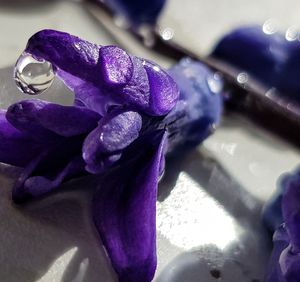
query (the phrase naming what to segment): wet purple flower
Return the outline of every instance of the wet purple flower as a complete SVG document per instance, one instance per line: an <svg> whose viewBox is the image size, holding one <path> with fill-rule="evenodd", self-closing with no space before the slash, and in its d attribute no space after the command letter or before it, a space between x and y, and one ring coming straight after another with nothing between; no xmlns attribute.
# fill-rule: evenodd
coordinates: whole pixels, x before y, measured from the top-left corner
<svg viewBox="0 0 300 282"><path fill-rule="evenodd" d="M299 100L300 83L298 78L299 76L300 58L299 54L300 48L300 44L296 37L289 38L288 36L274 31L266 31L262 26L245 26L234 30L222 38L216 46L212 54L213 56L226 62L240 69L247 72L259 81L263 83L268 87L274 87L278 89L281 94L288 95Z"/></svg>
<svg viewBox="0 0 300 282"><path fill-rule="evenodd" d="M198 144L208 136L219 122L222 108L222 80L199 63L186 60L171 69L168 73L156 64L128 54L123 50L115 46L98 46L66 33L50 30L45 30L36 34L30 39L23 55L29 54L39 61L45 60L51 63L56 74L75 93L74 106L63 106L35 99L22 101L10 106L6 112L0 112L0 134L5 142L0 143L0 161L14 165L23 166L24 169L13 190L13 200L18 204L58 189L61 183L69 179L91 173L99 175L99 185L96 190L93 202L93 218L97 229L120 281L151 281L154 275L156 266L156 240L155 211L158 180L164 170L165 154L174 152L175 148Z"/></svg>
<svg viewBox="0 0 300 282"><path fill-rule="evenodd" d="M266 279L269 282L295 282L300 280L300 175L298 170L295 174L285 177L283 181L284 187L282 190L281 203L283 223L278 227L273 236L274 246L270 261L269 270Z"/></svg>

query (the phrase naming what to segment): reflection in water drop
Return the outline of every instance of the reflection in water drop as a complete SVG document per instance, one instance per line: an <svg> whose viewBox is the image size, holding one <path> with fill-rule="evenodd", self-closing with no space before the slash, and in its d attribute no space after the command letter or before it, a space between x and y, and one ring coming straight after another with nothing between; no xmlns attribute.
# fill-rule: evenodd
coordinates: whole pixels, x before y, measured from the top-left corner
<svg viewBox="0 0 300 282"><path fill-rule="evenodd" d="M248 74L244 72L242 72L238 74L237 78L237 82L241 84L243 84L247 82L248 80Z"/></svg>
<svg viewBox="0 0 300 282"><path fill-rule="evenodd" d="M161 30L160 31L161 36L163 40L167 41L173 38L174 34L174 30L172 28L166 27L168 28L165 28Z"/></svg>
<svg viewBox="0 0 300 282"><path fill-rule="evenodd" d="M48 89L51 85L55 77L51 63L44 60L43 61L39 61L35 59L29 54L22 54L19 58L15 66L14 73L14 78L18 88L24 93L31 95L36 95L41 93Z"/></svg>
<svg viewBox="0 0 300 282"><path fill-rule="evenodd" d="M299 34L299 32L296 26L292 26L288 28L285 35L286 40L290 41L294 41L298 38Z"/></svg>
<svg viewBox="0 0 300 282"><path fill-rule="evenodd" d="M218 73L214 73L213 75L209 75L207 78L207 83L211 91L215 94L219 94L221 91L223 87L223 83L221 77L222 76Z"/></svg>
<svg viewBox="0 0 300 282"><path fill-rule="evenodd" d="M275 20L274 19L270 19L266 21L263 25L262 29L264 33L270 35L276 33L278 30L278 26Z"/></svg>

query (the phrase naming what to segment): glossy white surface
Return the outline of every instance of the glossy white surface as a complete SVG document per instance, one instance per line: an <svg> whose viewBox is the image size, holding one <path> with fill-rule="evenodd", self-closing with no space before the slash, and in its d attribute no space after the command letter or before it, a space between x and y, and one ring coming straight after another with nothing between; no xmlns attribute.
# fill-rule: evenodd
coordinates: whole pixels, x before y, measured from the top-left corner
<svg viewBox="0 0 300 282"><path fill-rule="evenodd" d="M157 235L158 267L155 281L159 282L262 281L264 269L270 251L270 240L260 222L261 206L270 196L275 188L277 178L286 171L294 169L300 163L300 155L297 149L258 128L248 121L238 116L226 116L220 128L200 147L185 155L179 155L168 161L165 179L160 183L157 207ZM103 250L99 245L98 238L90 219L89 205L94 185L93 179L75 181L64 185L65 191L24 207L16 207L11 204L10 193L12 185L19 173L6 166L1 166L0 213L0 281L11 282L85 281L89 282L100 281L106 282L117 281ZM0 106L4 108L14 101L26 98L17 89L12 79L12 66L23 50L29 36L38 30L44 28L53 28L70 32L93 42L104 44L116 44L114 40L85 10L80 3L69 1L57 1L46 4L42 1L35 1L34 5L15 9L12 4L5 4L0 0ZM57 80L49 90L40 97L65 104L71 104L72 94ZM121 42L131 51L147 58L155 58L154 54L126 39ZM157 57L157 61L169 66L170 61ZM180 11L185 17L190 9L187 5L186 11ZM214 278L211 272L215 275L221 274L221 279ZM215 24L205 20L206 27ZM201 20L199 27L206 16L202 13ZM212 10L211 15L215 22L216 17ZM182 1L170 0L178 3Z"/></svg>
<svg viewBox="0 0 300 282"><path fill-rule="evenodd" d="M242 0L233 0L227 1L213 0L209 1L201 0L186 0L184 3L184 9L182 9L182 2L175 0L169 0L160 18L160 24L162 31L169 30L168 34L172 34L175 41L199 54L208 54L211 50L217 40L236 26L251 24L264 24L266 21L274 23L283 31L290 30L287 34L291 34L291 30L295 29L300 27L299 12L299 2L296 0L258 0L254 1Z"/></svg>

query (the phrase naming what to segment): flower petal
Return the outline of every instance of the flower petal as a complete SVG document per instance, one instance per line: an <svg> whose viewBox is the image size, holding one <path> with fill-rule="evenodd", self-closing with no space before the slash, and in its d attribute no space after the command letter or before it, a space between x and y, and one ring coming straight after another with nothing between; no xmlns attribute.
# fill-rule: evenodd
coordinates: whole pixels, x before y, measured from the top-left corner
<svg viewBox="0 0 300 282"><path fill-rule="evenodd" d="M280 261L280 257L283 251L287 248L289 244L289 240L287 232L285 227L283 225L278 228L274 234L273 239L274 244L268 267L267 273L265 281L268 282L286 282L286 281L283 276L281 268L279 261Z"/></svg>
<svg viewBox="0 0 300 282"><path fill-rule="evenodd" d="M300 178L298 174L297 177L292 178L283 192L282 203L282 209L283 217L290 239L291 244L294 252L300 253Z"/></svg>
<svg viewBox="0 0 300 282"><path fill-rule="evenodd" d="M196 146L199 144L212 133L214 129L219 123L221 118L223 106L223 100L222 96L223 88L223 82L221 78L217 76L206 66L199 62L188 59L184 59L167 71L177 83L180 91L179 101L169 114L166 116L161 124L165 124L169 132L169 150L181 145L188 146Z"/></svg>
<svg viewBox="0 0 300 282"><path fill-rule="evenodd" d="M43 59L50 62L54 67L62 70L74 76L90 82L98 84L100 79L99 72L100 68L98 63L100 46L96 45L64 32L52 30L41 30L35 34L30 38L26 47L25 52L30 54L39 59Z"/></svg>
<svg viewBox="0 0 300 282"><path fill-rule="evenodd" d="M16 166L24 166L44 150L45 147L44 144L35 142L29 135L25 134L12 126L6 119L6 113L4 110L0 110L0 162Z"/></svg>
<svg viewBox="0 0 300 282"><path fill-rule="evenodd" d="M125 51L120 48L116 46L105 46L100 48L99 60L104 81L107 86L120 86L124 85L131 79L133 72L133 65L130 57Z"/></svg>
<svg viewBox="0 0 300 282"><path fill-rule="evenodd" d="M141 147L132 145L132 150L136 155L135 159L121 165L106 176L101 183L96 193L93 203L93 214L96 227L111 260L112 265L118 274L120 282L138 281L149 282L153 279L156 266L156 207L157 189L161 159L162 157L166 140L166 134L162 131L152 133L151 139L149 135L147 142L142 142ZM125 161L129 159L124 156Z"/></svg>
<svg viewBox="0 0 300 282"><path fill-rule="evenodd" d="M177 86L175 82L171 76L165 71L161 68L155 64L149 61L144 61L144 67L147 73L148 78L150 87L150 110L151 114L159 116L167 114L175 106L179 96L179 91Z"/></svg>
<svg viewBox="0 0 300 282"><path fill-rule="evenodd" d="M13 190L13 201L19 204L43 195L57 189L61 183L71 178L82 176L87 174L84 168L85 164L81 156L82 136L65 139L60 143L47 148L28 164L23 171L16 183Z"/></svg>
<svg viewBox="0 0 300 282"><path fill-rule="evenodd" d="M94 129L97 125L98 120L101 118L98 114L84 107L68 106L63 106L36 99L34 100L24 100L10 106L7 112L7 118L10 123L21 131L31 134L35 138L45 140L56 140L60 137L58 135L65 137L69 137L86 133Z"/></svg>
<svg viewBox="0 0 300 282"><path fill-rule="evenodd" d="M87 165L86 169L92 173L98 173L105 167L110 165L121 157L120 151L130 145L139 135L142 124L142 117L136 112L119 110L110 113L100 120L98 127L91 132L87 137L84 143L82 151L83 151L83 157Z"/></svg>

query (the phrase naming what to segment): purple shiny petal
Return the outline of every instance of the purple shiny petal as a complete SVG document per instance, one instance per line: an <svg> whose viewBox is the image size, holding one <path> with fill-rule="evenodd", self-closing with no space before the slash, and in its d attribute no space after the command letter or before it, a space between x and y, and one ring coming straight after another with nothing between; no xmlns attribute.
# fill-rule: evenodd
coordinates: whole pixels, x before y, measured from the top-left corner
<svg viewBox="0 0 300 282"><path fill-rule="evenodd" d="M63 106L36 99L34 100L24 100L10 106L7 112L7 119L11 124L20 130L30 134L35 138L40 139L57 140L59 136L58 135L65 137L69 137L86 133L94 129L97 126L98 120L102 117L95 112L83 107L69 106Z"/></svg>
<svg viewBox="0 0 300 282"><path fill-rule="evenodd" d="M291 179L283 193L282 204L282 208L283 216L290 239L291 244L294 252L300 253L300 179L299 177Z"/></svg>
<svg viewBox="0 0 300 282"><path fill-rule="evenodd" d="M26 166L16 183L13 190L13 201L19 204L43 195L57 189L61 183L75 177L77 177L88 174L87 173L84 168L85 164L81 156L82 137L74 137L63 140L61 143L46 149Z"/></svg>
<svg viewBox="0 0 300 282"><path fill-rule="evenodd" d="M144 67L147 73L148 78L150 87L150 107L149 111L154 115L158 116L167 114L171 109L175 106L179 96L179 91L177 86L175 82L171 76L160 67L153 63L148 61L144 61Z"/></svg>
<svg viewBox="0 0 300 282"><path fill-rule="evenodd" d="M294 253L293 248L290 244L286 249L284 249L280 256L279 260L280 266L283 276L286 280L284 281L291 282L296 282L300 281L300 253Z"/></svg>
<svg viewBox="0 0 300 282"><path fill-rule="evenodd" d="M143 147L131 148L136 154L135 159L125 159L127 162L114 170L104 178L97 191L93 203L93 213L95 224L104 245L109 255L112 264L119 277L119 282L128 282L137 281L150 282L153 278L156 266L156 211L157 188L159 175L160 161L162 157L164 145L166 141L166 135L162 132L153 132L152 136L148 138L148 143L142 143Z"/></svg>
<svg viewBox="0 0 300 282"><path fill-rule="evenodd" d="M12 126L6 119L6 113L4 110L0 110L0 162L16 166L24 166L43 151L45 148L45 144L35 142L30 136L25 134Z"/></svg>
<svg viewBox="0 0 300 282"><path fill-rule="evenodd" d="M125 51L118 47L114 46L105 46L100 48L99 60L104 81L107 86L118 86L125 85L131 79L133 72L133 65L130 57Z"/></svg>
<svg viewBox="0 0 300 282"><path fill-rule="evenodd" d="M56 69L60 69L74 76L90 82L98 84L100 76L99 75L100 68L98 63L100 46L96 45L64 32L52 30L42 30L35 34L29 39L25 52L30 54L39 59L43 59L49 61Z"/></svg>
<svg viewBox="0 0 300 282"><path fill-rule="evenodd" d="M97 173L100 168L101 170L106 166L108 166L119 159L121 155L120 152L122 150L132 143L139 135L142 124L142 118L137 112L129 111L119 111L112 112L100 120L98 127L89 134L85 140L82 151L83 151L83 157L87 165L86 169L92 173Z"/></svg>
<svg viewBox="0 0 300 282"><path fill-rule="evenodd" d="M295 282L300 280L300 253L299 249L300 237L300 186L299 169L294 174L288 175L283 180L284 187L282 197L282 212L284 223L275 233L274 238L274 247L270 261L271 266L269 270L267 282Z"/></svg>
<svg viewBox="0 0 300 282"><path fill-rule="evenodd" d="M285 278L283 277L281 267L279 261L283 250L287 248L289 244L289 240L288 235L286 229L284 225L281 225L274 234L273 239L274 245L272 253L270 258L269 263L268 269L265 281L268 282L286 282Z"/></svg>
<svg viewBox="0 0 300 282"><path fill-rule="evenodd" d="M131 57L133 65L133 72L131 80L125 85L120 93L118 93L126 104L132 105L138 110L142 110L147 111L148 107L149 109L150 89L147 74L144 68L142 60L133 56Z"/></svg>
<svg viewBox="0 0 300 282"><path fill-rule="evenodd" d="M75 94L74 105L77 106L82 106L96 112L102 116L106 114L110 106L119 104L119 102L115 99L114 95L109 95L109 93L106 93L104 89L96 86L94 84L85 81L68 73L58 69L57 74L63 81L68 88Z"/></svg>

